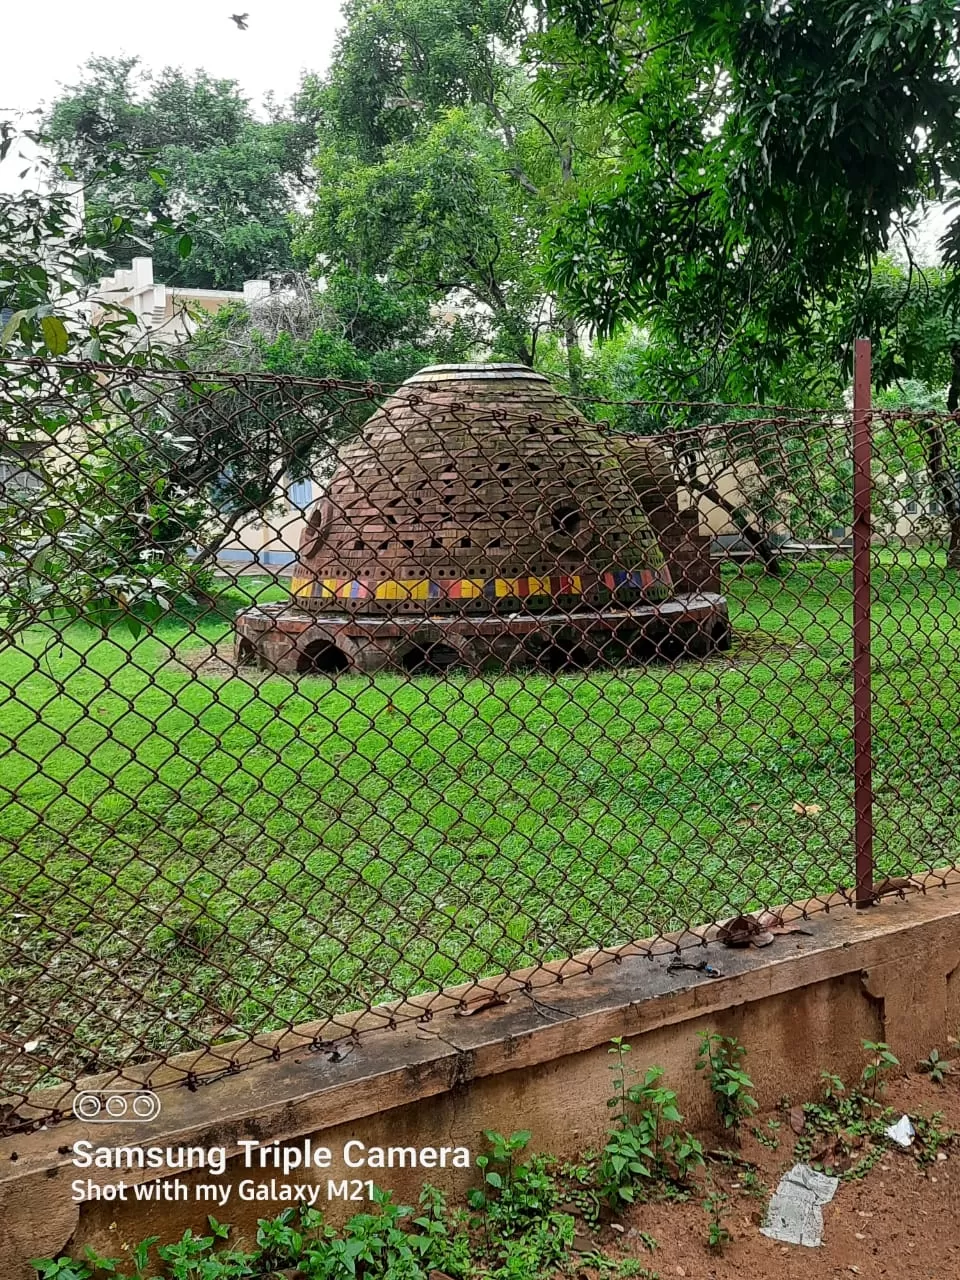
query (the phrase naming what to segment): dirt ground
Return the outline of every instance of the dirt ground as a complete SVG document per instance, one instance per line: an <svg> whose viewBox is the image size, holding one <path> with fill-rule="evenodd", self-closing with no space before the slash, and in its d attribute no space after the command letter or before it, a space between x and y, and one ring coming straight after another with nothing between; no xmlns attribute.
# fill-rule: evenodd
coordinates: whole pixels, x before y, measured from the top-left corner
<svg viewBox="0 0 960 1280"><path fill-rule="evenodd" d="M201 676L230 677L240 675L249 683L258 683L271 674L251 664L238 665L235 655L234 645L232 640L214 645L210 644L184 649L178 652L176 660L172 660L168 665L175 669L184 670Z"/></svg>
<svg viewBox="0 0 960 1280"><path fill-rule="evenodd" d="M706 1239L708 1219L699 1197L686 1203L645 1204L631 1209L622 1217L622 1233L608 1227L600 1230L600 1248L637 1257L641 1265L664 1280L684 1277L688 1280L831 1280L859 1276L863 1280L960 1280L960 1138L934 1164L922 1169L911 1152L893 1149L860 1181L841 1181L833 1201L823 1208L824 1236L821 1247L785 1246L760 1235L759 1228L767 1201L744 1192L737 1169L710 1163L715 1182L731 1196L723 1219L733 1238L719 1257L708 1250ZM899 1113L927 1116L942 1111L942 1127L960 1130L960 1073L939 1086L920 1074L889 1083L884 1100ZM768 1192L774 1190L781 1174L792 1166L795 1136L785 1121L776 1132L779 1148L770 1151L745 1132L740 1154L755 1163ZM657 1249L647 1253L638 1236L643 1231L657 1240ZM752 1122L764 1130L770 1115L761 1115Z"/></svg>

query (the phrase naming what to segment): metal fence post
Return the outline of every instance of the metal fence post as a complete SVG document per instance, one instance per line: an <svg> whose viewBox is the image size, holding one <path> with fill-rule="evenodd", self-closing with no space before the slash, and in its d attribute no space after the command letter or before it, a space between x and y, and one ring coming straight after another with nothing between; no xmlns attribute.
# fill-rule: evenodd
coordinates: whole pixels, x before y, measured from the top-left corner
<svg viewBox="0 0 960 1280"><path fill-rule="evenodd" d="M855 901L858 909L873 905L874 893L871 668L871 566L872 434L871 411L871 345L869 339L858 339L855 344L854 374L853 453L854 480L853 503L853 637L854 782L856 887Z"/></svg>

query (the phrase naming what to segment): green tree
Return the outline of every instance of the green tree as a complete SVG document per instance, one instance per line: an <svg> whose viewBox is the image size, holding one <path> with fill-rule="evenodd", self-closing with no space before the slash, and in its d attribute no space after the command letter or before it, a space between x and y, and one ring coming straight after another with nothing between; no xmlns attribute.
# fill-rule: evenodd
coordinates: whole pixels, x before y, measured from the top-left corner
<svg viewBox="0 0 960 1280"><path fill-rule="evenodd" d="M491 354L533 363L543 334L562 332L570 376L574 382L580 354L576 326L544 282L540 239L561 190L569 197L593 165L602 164L604 116L591 110L572 112L537 93L524 58L536 25L536 12L505 0L352 0L327 79L315 87L320 126L317 193L296 248L320 270L337 261L359 274L381 272L399 284L417 288L432 301L465 300L486 318Z"/></svg>
<svg viewBox="0 0 960 1280"><path fill-rule="evenodd" d="M134 609L157 611L192 587L195 578L186 551L203 517L202 502L176 484L174 472L183 447L170 433L168 420L148 406L155 400L144 365L171 365L161 353L129 343L135 316L109 303L93 318L85 305L119 239L140 244L145 233L183 243L183 226L148 219L136 205L118 202L111 208L80 217L76 184L54 165L40 162L41 189L0 195L0 450L9 475L0 490L0 616L6 638L50 611L103 618L125 615L137 626ZM19 139L10 122L0 122L0 160L17 151ZM18 482L25 451L53 463ZM103 181L123 181L123 161L115 156L97 177ZM125 375L110 383L109 369L124 371Z"/></svg>
<svg viewBox="0 0 960 1280"><path fill-rule="evenodd" d="M330 72L324 84L315 86L322 100L321 121L331 141L354 150L359 160L376 161L389 146L409 140L422 126L431 127L451 108L482 104L509 134L511 127L506 98L513 77L512 70L525 29L523 7L512 0L349 0L344 7L344 25L333 56Z"/></svg>
<svg viewBox="0 0 960 1280"><path fill-rule="evenodd" d="M811 309L830 301L887 248L891 238L930 197L952 193L960 180L957 122L960 105L960 67L954 55L960 33L960 10L949 0L889 4L884 0L802 0L790 5L750 0L676 0L651 8L632 0L547 0L553 21L542 39L553 54L550 88L572 103L599 103L622 124L620 154L604 178L560 211L551 232L551 280L581 317L607 333L622 319L656 316L694 347L736 345L748 328L775 359L787 338L809 324ZM960 250L956 222L947 238L948 253Z"/></svg>
<svg viewBox="0 0 960 1280"><path fill-rule="evenodd" d="M854 326L872 340L873 381L882 389L905 380L923 382L932 387L946 388L946 407L951 413L960 407L960 312L956 305L956 272L949 267L927 267L920 269L885 256L876 264L870 276L869 287L860 294L839 299L834 309L837 314L835 341Z"/></svg>
<svg viewBox="0 0 960 1280"><path fill-rule="evenodd" d="M333 261L360 275L384 274L400 288L417 290L422 296L438 303L451 295L461 295L490 320L489 342L496 353L532 365L535 352L535 329L545 299L537 275L537 255L514 182L505 174L502 149L468 109L454 109L409 142L388 147L380 161L344 169L339 153L327 150L317 162L320 178L309 221L297 243L298 251L316 261Z"/></svg>
<svg viewBox="0 0 960 1280"><path fill-rule="evenodd" d="M163 236L150 240L158 280L186 286L239 289L245 279L264 277L292 266L290 214L306 172L316 125L307 84L287 109L271 104L268 120L256 120L234 81L212 79L206 72L168 68L154 77L137 58L90 58L79 83L64 88L47 115L43 128L56 159L69 165L87 186L87 208L94 219L120 199L156 216L193 214L193 251L184 259ZM113 264L127 263L137 248L121 236L113 244ZM121 154L125 160L119 173L110 171L105 162ZM162 184L153 176L163 170Z"/></svg>
<svg viewBox="0 0 960 1280"><path fill-rule="evenodd" d="M947 529L947 567L960 568L960 433L957 422L945 418L942 409L955 414L960 406L960 311L957 306L955 272L949 268L927 268L919 272L885 258L873 271L869 289L855 305L859 325L872 340L875 383L882 389L897 387L901 395L887 397L880 405L903 404L902 386L905 382L946 389L945 402L940 406L913 396L915 412L900 419L880 419L876 447L896 497L902 498L906 491L926 505L932 495L942 514L930 522L932 534Z"/></svg>

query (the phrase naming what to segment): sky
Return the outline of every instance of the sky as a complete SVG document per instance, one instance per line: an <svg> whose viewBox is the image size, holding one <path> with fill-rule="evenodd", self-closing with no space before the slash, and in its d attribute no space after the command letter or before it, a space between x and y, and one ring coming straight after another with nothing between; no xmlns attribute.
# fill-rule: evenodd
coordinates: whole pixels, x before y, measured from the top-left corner
<svg viewBox="0 0 960 1280"><path fill-rule="evenodd" d="M151 70L169 65L203 69L215 77L235 79L256 106L270 89L281 101L295 91L303 70L324 71L329 59L340 20L341 0L170 0L154 7L139 0L43 0L43 4L5 4L2 23L5 54L0 86L0 117L46 104L57 94L58 84L76 82L80 66L90 55L138 55ZM0 190L20 185L17 173L24 165L9 160L0 170ZM247 31L239 31L229 16L233 12L249 14Z"/></svg>

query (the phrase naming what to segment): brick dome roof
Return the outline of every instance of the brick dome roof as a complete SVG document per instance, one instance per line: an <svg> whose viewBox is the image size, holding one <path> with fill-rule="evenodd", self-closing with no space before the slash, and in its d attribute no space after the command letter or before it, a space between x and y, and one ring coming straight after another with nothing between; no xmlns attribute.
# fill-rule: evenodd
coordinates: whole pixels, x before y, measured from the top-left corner
<svg viewBox="0 0 960 1280"><path fill-rule="evenodd" d="M592 607L663 598L671 592L669 575L647 512L675 500L675 485L662 451L606 436L559 395L544 376L520 364L477 364L426 367L397 389L343 448L325 493L309 515L291 588L299 604L309 609L367 614L471 613Z"/></svg>

